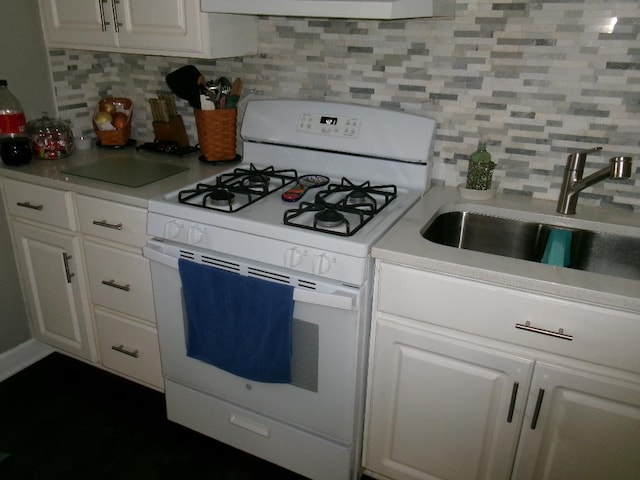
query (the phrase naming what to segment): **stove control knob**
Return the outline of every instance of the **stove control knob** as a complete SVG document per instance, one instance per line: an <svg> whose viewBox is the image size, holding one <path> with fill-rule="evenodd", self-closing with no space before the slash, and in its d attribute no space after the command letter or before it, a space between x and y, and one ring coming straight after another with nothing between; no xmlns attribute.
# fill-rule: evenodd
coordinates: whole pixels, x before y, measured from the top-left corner
<svg viewBox="0 0 640 480"><path fill-rule="evenodd" d="M330 257L324 253L319 255L314 258L312 266L313 272L315 274L324 274L330 269L332 261Z"/></svg>
<svg viewBox="0 0 640 480"><path fill-rule="evenodd" d="M180 234L183 227L180 223L174 220L168 222L165 226L165 237L168 238L177 238Z"/></svg>
<svg viewBox="0 0 640 480"><path fill-rule="evenodd" d="M190 244L197 244L201 242L205 236L206 232L204 228L196 225L189 228L187 236L187 242Z"/></svg>
<svg viewBox="0 0 640 480"><path fill-rule="evenodd" d="M303 255L298 247L291 247L285 251L284 260L284 266L287 268L292 268L297 266L301 263Z"/></svg>

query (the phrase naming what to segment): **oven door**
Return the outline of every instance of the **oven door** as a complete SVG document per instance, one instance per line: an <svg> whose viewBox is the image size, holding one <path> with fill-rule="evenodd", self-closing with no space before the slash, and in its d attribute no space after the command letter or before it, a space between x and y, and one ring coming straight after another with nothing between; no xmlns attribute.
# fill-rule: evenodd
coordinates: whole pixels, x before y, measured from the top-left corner
<svg viewBox="0 0 640 480"><path fill-rule="evenodd" d="M247 409L259 414L345 444L352 444L360 427L355 421L360 415L361 394L364 390L364 355L366 332L365 312L361 303L365 297L362 290L346 287L340 284L320 283L314 278L288 277L287 271L269 266L248 265L237 259L191 248L187 250L167 243L151 240L145 248L145 256L151 260L152 276L163 372L165 379ZM186 324L178 262L178 257L244 273L258 271L262 280L271 277L281 282L284 277L295 283L294 295L292 375L292 384L257 382L236 376L204 362L188 357L186 353Z"/></svg>

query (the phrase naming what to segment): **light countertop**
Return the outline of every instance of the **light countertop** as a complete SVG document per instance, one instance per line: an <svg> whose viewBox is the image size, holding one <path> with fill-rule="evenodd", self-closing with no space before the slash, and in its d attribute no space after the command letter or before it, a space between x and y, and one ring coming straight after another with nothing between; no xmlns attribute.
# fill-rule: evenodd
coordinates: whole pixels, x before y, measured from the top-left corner
<svg viewBox="0 0 640 480"><path fill-rule="evenodd" d="M373 247L373 256L377 259L444 274L451 275L552 296L640 313L640 281L621 278L467 250L436 244L423 238L420 233L432 217L448 211L466 211L550 223L561 226L594 230L640 237L640 214L622 210L578 204L577 215L566 216L555 213L556 202L499 194L494 199L477 201L464 199L455 187L434 187Z"/></svg>
<svg viewBox="0 0 640 480"><path fill-rule="evenodd" d="M0 163L0 176L28 182L34 184L61 189L140 207L146 208L150 199L184 187L208 177L215 176L237 164L212 164L199 161L199 151L180 158L176 156L143 151L138 151L133 147L115 150L95 147L88 150L77 150L68 157L57 160L33 159L30 164L13 167ZM141 161L186 166L188 170L140 187L133 188L63 173L63 171L71 167L87 165L97 161L114 163L114 168L119 168L132 158Z"/></svg>

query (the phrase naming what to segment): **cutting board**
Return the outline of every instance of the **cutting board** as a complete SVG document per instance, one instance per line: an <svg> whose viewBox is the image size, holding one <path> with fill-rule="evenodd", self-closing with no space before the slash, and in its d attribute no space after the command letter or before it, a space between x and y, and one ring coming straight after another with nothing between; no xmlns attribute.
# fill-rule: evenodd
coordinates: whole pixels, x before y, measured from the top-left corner
<svg viewBox="0 0 640 480"><path fill-rule="evenodd" d="M107 160L101 160L85 165L70 167L62 170L63 173L119 185L135 188L143 186L179 173L188 170L188 167L164 163L152 162L134 159L109 159Z"/></svg>

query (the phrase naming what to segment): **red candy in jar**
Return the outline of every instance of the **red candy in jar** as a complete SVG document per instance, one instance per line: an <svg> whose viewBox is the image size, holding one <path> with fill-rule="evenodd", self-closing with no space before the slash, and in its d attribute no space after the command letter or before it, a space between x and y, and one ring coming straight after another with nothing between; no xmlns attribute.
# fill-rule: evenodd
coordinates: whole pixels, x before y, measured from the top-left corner
<svg viewBox="0 0 640 480"><path fill-rule="evenodd" d="M74 143L73 134L68 124L63 121L49 118L45 112L42 118L28 122L27 129L30 138L33 154L36 158L47 159L57 159L65 157L71 154L74 148Z"/></svg>

